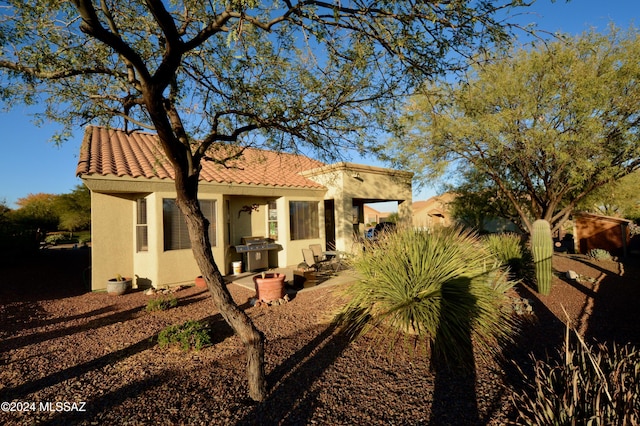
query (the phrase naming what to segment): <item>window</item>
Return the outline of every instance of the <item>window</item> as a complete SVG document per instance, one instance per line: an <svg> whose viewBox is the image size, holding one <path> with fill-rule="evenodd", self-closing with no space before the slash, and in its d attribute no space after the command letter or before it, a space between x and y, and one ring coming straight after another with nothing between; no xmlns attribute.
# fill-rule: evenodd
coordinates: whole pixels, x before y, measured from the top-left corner
<svg viewBox="0 0 640 426"><path fill-rule="evenodd" d="M144 252L148 251L148 238L147 215L147 202L146 198L141 198L136 200L136 252Z"/></svg>
<svg viewBox="0 0 640 426"><path fill-rule="evenodd" d="M290 201L289 205L290 209L290 230L291 240L296 240L318 238L319 236L319 225L318 202L304 201Z"/></svg>
<svg viewBox="0 0 640 426"><path fill-rule="evenodd" d="M275 201L271 201L268 205L268 234L270 239L277 240L278 238L278 234L277 211L277 206Z"/></svg>
<svg viewBox="0 0 640 426"><path fill-rule="evenodd" d="M163 199L163 217L164 247L164 251L186 249L191 248L186 222L182 213L177 206L174 199ZM212 246L216 245L216 200L200 200L200 207L205 217L209 222L209 239Z"/></svg>

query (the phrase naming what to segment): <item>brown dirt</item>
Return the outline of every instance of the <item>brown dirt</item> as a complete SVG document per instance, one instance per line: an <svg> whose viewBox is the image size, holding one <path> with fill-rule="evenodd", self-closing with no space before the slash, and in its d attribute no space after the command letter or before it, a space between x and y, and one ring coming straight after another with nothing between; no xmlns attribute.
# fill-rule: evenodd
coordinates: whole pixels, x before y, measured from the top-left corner
<svg viewBox="0 0 640 426"><path fill-rule="evenodd" d="M255 404L247 400L242 346L217 313L206 291L194 287L178 292L179 307L164 312L148 313L144 309L150 297L138 292L116 297L86 291L83 279L90 261L89 250L43 250L32 261L0 266L0 401L22 403L22 412L0 412L0 424L305 424L424 424L443 425L504 424L514 419L509 396L523 384L510 361L476 361L476 377L431 371L423 356L411 357L404 347L376 349L373 336L350 341L327 322L338 300L332 288L320 288L300 293L285 306L252 307L247 303L253 292L234 285L228 286L234 298L252 318L267 340L266 366L271 393L264 403ZM640 321L636 320L640 299L639 269L613 262L594 262L578 256L557 255L553 260L557 275L550 296L539 297L525 285L517 288L521 296L531 299L536 317L525 321L517 343L505 350L506 358L516 362L526 372L530 366L529 353L554 355L564 336L565 309L573 325L591 341L640 344ZM181 323L189 319L207 320L211 325L214 344L198 352L183 352L176 348L158 348L156 335L167 325ZM563 277L569 268L582 276L581 284Z"/></svg>

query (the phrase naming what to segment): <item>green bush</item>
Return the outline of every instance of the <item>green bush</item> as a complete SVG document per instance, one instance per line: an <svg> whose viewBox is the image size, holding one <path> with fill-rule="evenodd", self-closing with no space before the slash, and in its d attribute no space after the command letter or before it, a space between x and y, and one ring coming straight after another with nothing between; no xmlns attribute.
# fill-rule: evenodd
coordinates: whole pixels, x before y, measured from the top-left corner
<svg viewBox="0 0 640 426"><path fill-rule="evenodd" d="M612 260L612 256L611 255L607 250L603 249L595 248L596 249L592 249L588 252L588 256L596 260Z"/></svg>
<svg viewBox="0 0 640 426"><path fill-rule="evenodd" d="M523 243L521 236L515 233L500 233L498 234L490 234L483 237L483 241L491 253L504 265L508 266L513 275L517 279L526 279L531 277L533 264L532 257L530 252Z"/></svg>
<svg viewBox="0 0 640 426"><path fill-rule="evenodd" d="M513 396L513 401L519 416L520 425L640 425L640 352L634 347L613 345L609 348L600 344L596 349L590 348L581 339L578 344L571 344L568 332L560 354L561 362L555 362L535 360L535 377L522 376L526 386L524 393Z"/></svg>
<svg viewBox="0 0 640 426"><path fill-rule="evenodd" d="M160 311L164 311L177 306L178 303L177 298L173 297L171 298L158 298L149 300L146 306L146 312Z"/></svg>
<svg viewBox="0 0 640 426"><path fill-rule="evenodd" d="M211 339L209 333L209 328L207 324L199 321L190 320L181 325L173 325L166 328L161 331L158 336L159 347L163 347L174 344L179 344L182 350L186 351L190 349L199 350L211 344Z"/></svg>
<svg viewBox="0 0 640 426"><path fill-rule="evenodd" d="M47 244L55 245L64 243L68 240L67 236L61 233L57 233L55 234L51 234L46 236L44 240Z"/></svg>
<svg viewBox="0 0 640 426"><path fill-rule="evenodd" d="M90 233L83 233L79 235L78 239L78 243L84 245L85 245L90 242L91 242L91 237Z"/></svg>
<svg viewBox="0 0 640 426"><path fill-rule="evenodd" d="M386 234L374 243L365 243L364 251L352 260L362 279L345 290L350 301L336 314L335 322L345 326L354 336L382 326L389 334L404 335L411 333L427 343L431 350L432 360L444 361L447 366L465 368L470 366L471 339L484 344L487 351L499 348L499 342L510 337L515 329L515 325L509 313L502 309L508 299L505 293L514 284L475 234L458 228L439 227L429 231L400 228L398 232Z"/></svg>

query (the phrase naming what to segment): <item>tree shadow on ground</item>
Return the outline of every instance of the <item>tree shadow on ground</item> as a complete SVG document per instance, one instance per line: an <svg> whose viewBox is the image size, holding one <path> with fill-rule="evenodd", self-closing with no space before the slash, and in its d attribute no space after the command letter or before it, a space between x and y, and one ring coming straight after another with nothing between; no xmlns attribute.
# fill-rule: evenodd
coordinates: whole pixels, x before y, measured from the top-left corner
<svg viewBox="0 0 640 426"><path fill-rule="evenodd" d="M522 316L519 323L519 331L515 336L513 341L504 347L498 360L501 367L504 385L510 394L522 394L527 388L527 380L533 380L534 374L535 360L560 359L559 351L562 346L566 331L566 324L562 321L550 310L544 304L533 289L527 285L520 283L514 288L520 297L529 301L533 309L533 314ZM517 414L513 409L509 414L509 421L516 422Z"/></svg>
<svg viewBox="0 0 640 426"><path fill-rule="evenodd" d="M0 296L6 304L13 302L31 302L56 299L80 295L90 291L87 271L91 264L91 249L87 248L80 249L49 249L41 250L30 256L21 259L11 264L2 266L2 281L0 281Z"/></svg>
<svg viewBox="0 0 640 426"><path fill-rule="evenodd" d="M335 326L331 325L326 328L312 340L281 364L276 367L267 377L269 385L272 389L266 400L253 406L237 424L241 425L272 424L307 424L314 411L314 407L317 403L318 391L310 391L313 385L340 355L349 344L350 340L348 336ZM290 395L300 395L293 400Z"/></svg>
<svg viewBox="0 0 640 426"><path fill-rule="evenodd" d="M470 290L470 279L464 278L445 283L442 288L442 299L438 329L431 350L431 364L435 377L433 398L431 406L431 418L429 424L434 426L441 425L480 425L476 390L476 368L471 333L472 323L476 308L477 300ZM455 401L456 410L451 409L452 401Z"/></svg>
<svg viewBox="0 0 640 426"><path fill-rule="evenodd" d="M589 342L629 344L640 347L640 323L637 319L637 313L640 306L640 266L637 258L631 257L622 262L616 263L612 261L599 261L583 255L574 255L569 258L579 262L596 271L600 276L592 278L593 282L585 283L567 278L563 272L560 277L563 282L583 292L585 296L584 306L577 325Z"/></svg>
<svg viewBox="0 0 640 426"><path fill-rule="evenodd" d="M37 333L15 337L10 337L2 340L2 345L0 348L0 353L7 352L27 345L31 345L58 338L84 332L88 330L96 329L118 323L129 321L145 314L145 304L140 304L139 306L123 311L118 310L113 304L90 312L86 314L80 314L74 317L94 316L108 312L115 311L112 314L96 318L79 325L55 330L47 330ZM185 306L205 300L208 296L208 293L201 296L192 295L179 300L179 306ZM68 317L52 322L53 323L60 323L70 318ZM30 306L25 305L25 309L30 309ZM44 325L39 323L37 326Z"/></svg>
<svg viewBox="0 0 640 426"><path fill-rule="evenodd" d="M640 267L634 264L629 263L624 265L623 276L608 272L597 285L594 298L590 302L585 333L585 337L594 342L623 345L628 344L640 347L640 322L638 318L638 310L640 306Z"/></svg>
<svg viewBox="0 0 640 426"><path fill-rule="evenodd" d="M134 355L149 349L157 345L158 337L158 332L122 349L107 354L89 361L83 362L38 379L10 388L5 388L0 391L0 401L23 401L27 395L58 384L81 376L92 370L98 370L119 362ZM226 323L220 314L216 314L200 320L209 324L210 334L212 341L214 345L233 335L233 331Z"/></svg>

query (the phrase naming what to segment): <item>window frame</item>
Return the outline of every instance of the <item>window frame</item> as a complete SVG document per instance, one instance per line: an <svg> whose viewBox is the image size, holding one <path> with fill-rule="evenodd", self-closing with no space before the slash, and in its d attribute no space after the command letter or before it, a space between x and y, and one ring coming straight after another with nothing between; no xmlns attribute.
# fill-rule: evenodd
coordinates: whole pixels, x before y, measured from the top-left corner
<svg viewBox="0 0 640 426"><path fill-rule="evenodd" d="M290 200L289 205L290 231L290 241L300 240L317 239L320 237L319 215L319 201Z"/></svg>
<svg viewBox="0 0 640 426"><path fill-rule="evenodd" d="M184 216L178 207L174 198L162 198L162 205L163 251L186 250L191 248L191 244ZM209 241L212 247L217 247L217 200L211 199L199 200L200 207L205 217L209 222Z"/></svg>
<svg viewBox="0 0 640 426"><path fill-rule="evenodd" d="M146 198L138 198L136 201L136 251L137 253L149 251L148 228L148 204Z"/></svg>
<svg viewBox="0 0 640 426"><path fill-rule="evenodd" d="M279 234L278 227L278 214L277 205L276 201L270 201L267 205L267 230L268 238L272 239L277 242Z"/></svg>

